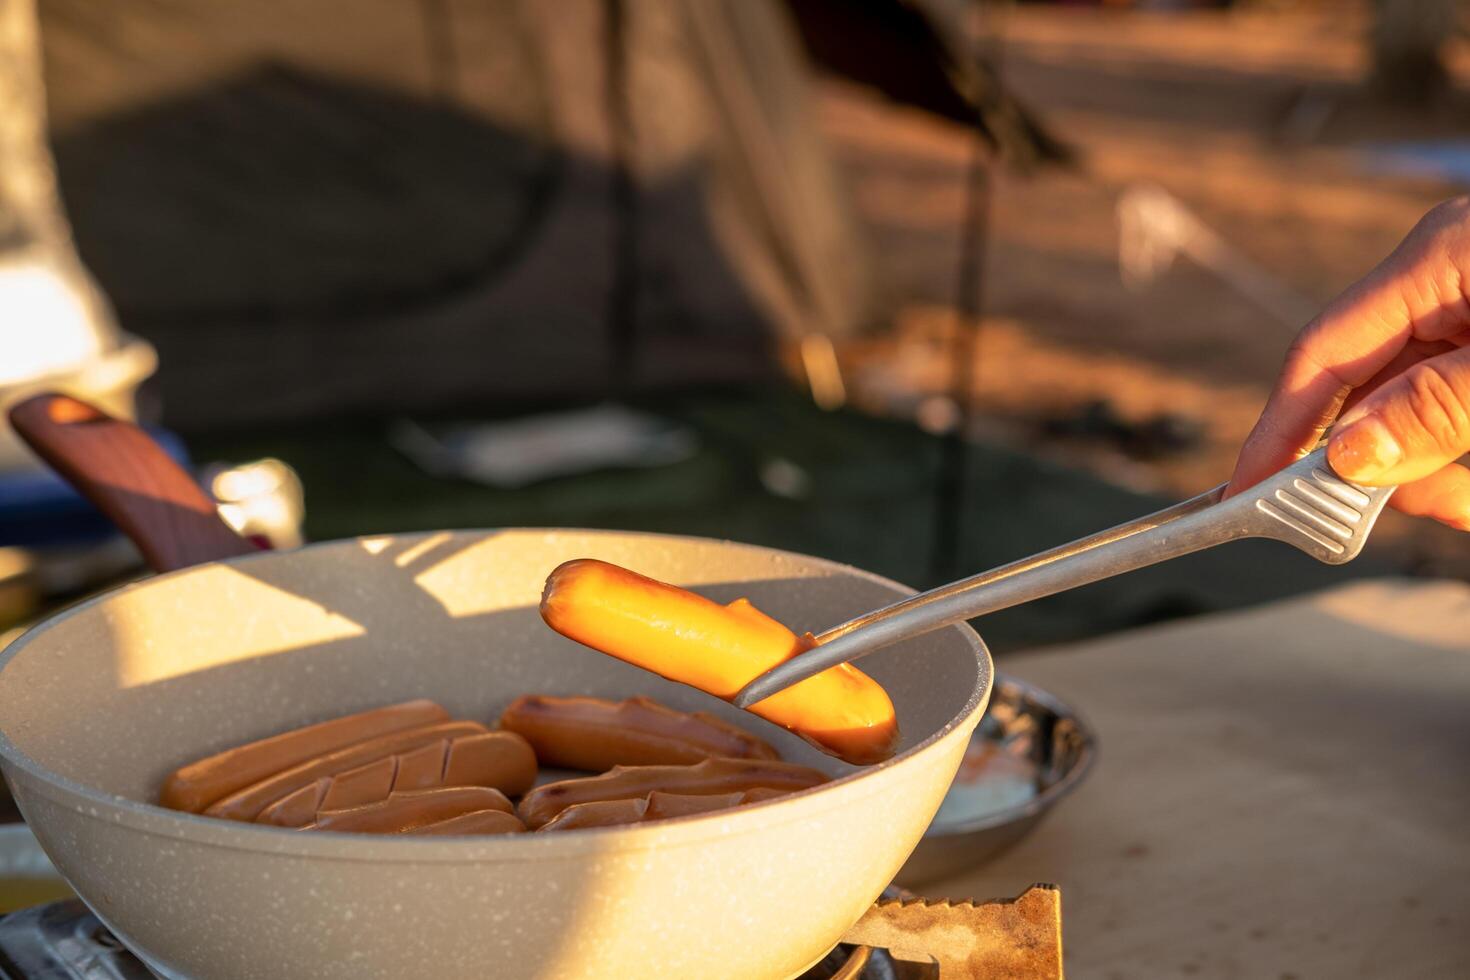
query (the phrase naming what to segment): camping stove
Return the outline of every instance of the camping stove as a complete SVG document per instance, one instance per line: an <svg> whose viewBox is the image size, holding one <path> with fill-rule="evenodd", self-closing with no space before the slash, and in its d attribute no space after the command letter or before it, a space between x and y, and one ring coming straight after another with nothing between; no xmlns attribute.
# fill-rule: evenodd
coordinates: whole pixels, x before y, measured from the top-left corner
<svg viewBox="0 0 1470 980"><path fill-rule="evenodd" d="M884 897L848 933L853 942L839 946L799 980L956 980L1000 976L1024 980L1058 980L1061 976L1059 894L1049 886L1035 886L1013 901L974 903L929 902L905 896ZM70 899L19 911L0 918L0 980L156 980L156 976L125 948L79 900Z"/></svg>
<svg viewBox="0 0 1470 980"><path fill-rule="evenodd" d="M17 912L0 919L0 979L9 980L153 980L157 977L135 957L77 900L67 900ZM940 976L934 964L905 963L894 959L884 951L843 944L799 979L806 980L926 980Z"/></svg>

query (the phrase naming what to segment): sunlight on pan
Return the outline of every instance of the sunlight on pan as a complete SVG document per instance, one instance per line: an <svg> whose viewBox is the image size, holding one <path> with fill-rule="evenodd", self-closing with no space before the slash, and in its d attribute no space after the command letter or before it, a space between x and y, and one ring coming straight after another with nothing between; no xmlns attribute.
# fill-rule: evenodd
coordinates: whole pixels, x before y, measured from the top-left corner
<svg viewBox="0 0 1470 980"><path fill-rule="evenodd" d="M516 546L514 534L494 534L467 547L463 547L415 576L414 582L443 606L450 616L460 618L508 608L522 607L539 602L541 574L539 566L546 565L547 573L555 565L543 559L530 565L537 568L536 572L525 576L504 574L504 568L523 566L533 561L524 556L523 549ZM406 551L421 554L441 543L434 534Z"/></svg>
<svg viewBox="0 0 1470 980"><path fill-rule="evenodd" d="M595 533L563 533L556 531L506 531L490 533L480 540L462 546L414 577L414 581L456 618L477 615L498 610L538 605L545 577L560 563L577 558L595 558L624 566L654 578L692 589L768 579L773 559L762 554L725 553L717 542L680 542L679 548L657 548L657 538L625 538L611 533L603 540ZM421 554L443 544L435 535L410 549ZM811 570L793 563L788 572L792 578L814 577ZM524 574L506 575L506 568L526 569Z"/></svg>
<svg viewBox="0 0 1470 980"><path fill-rule="evenodd" d="M395 556L393 560L396 567L401 568L407 568L419 559L451 540L452 536L449 532L439 532L430 535L413 544Z"/></svg>
<svg viewBox="0 0 1470 980"><path fill-rule="evenodd" d="M359 542L364 551L371 555L377 555L381 553L389 547L393 539L389 537L373 537L369 538L362 538Z"/></svg>
<svg viewBox="0 0 1470 980"><path fill-rule="evenodd" d="M243 661L288 652L365 634L360 624L309 601L226 566L205 566L183 575L149 582L147 588L118 594L105 612L117 643L118 684L127 689Z"/></svg>

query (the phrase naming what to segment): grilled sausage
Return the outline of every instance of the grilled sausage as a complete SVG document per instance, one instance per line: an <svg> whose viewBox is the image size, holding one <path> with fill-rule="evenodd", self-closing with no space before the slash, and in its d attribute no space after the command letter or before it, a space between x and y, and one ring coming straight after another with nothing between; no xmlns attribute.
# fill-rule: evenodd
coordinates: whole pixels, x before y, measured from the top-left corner
<svg viewBox="0 0 1470 980"><path fill-rule="evenodd" d="M160 794L160 803L165 807L192 812L201 812L217 801L266 777L309 760L364 741L395 732L448 720L449 715L442 707L428 700L412 700L367 711L308 726L231 749L184 766L167 777Z"/></svg>
<svg viewBox="0 0 1470 980"><path fill-rule="evenodd" d="M578 642L658 674L728 700L754 677L812 647L811 635L800 637L741 598L724 607L706 598L601 561L582 559L561 564L548 578L540 606L542 617L553 629ZM899 739L893 704L881 686L851 665L841 663L751 706L750 711L793 731L826 752L856 764L871 764L891 756Z"/></svg>
<svg viewBox="0 0 1470 980"><path fill-rule="evenodd" d="M541 765L601 772L616 766L692 764L711 757L778 759L778 753L770 744L709 714L679 712L643 696L616 702L587 697L523 696L511 704L501 716L500 727L523 735L530 743Z"/></svg>
<svg viewBox="0 0 1470 980"><path fill-rule="evenodd" d="M643 821L647 806L647 800L643 798L603 800L571 805L537 828L537 832L590 828L638 823Z"/></svg>
<svg viewBox="0 0 1470 980"><path fill-rule="evenodd" d="M697 795L675 794L656 791L641 799L606 800L579 804L568 807L538 828L538 832L631 824L721 810L784 795L783 791L762 787L739 793Z"/></svg>
<svg viewBox="0 0 1470 980"><path fill-rule="evenodd" d="M392 794L379 802L351 808L320 812L313 823L303 827L307 831L328 831L358 833L403 833L486 810L496 810L514 819L510 802L500 791L484 787L452 787Z"/></svg>
<svg viewBox="0 0 1470 980"><path fill-rule="evenodd" d="M529 828L539 828L567 808L579 804L611 800L639 800L656 791L685 795L713 795L739 793L760 787L791 792L826 782L829 778L818 770L779 761L712 758L691 766L617 767L599 776L564 780L537 787L523 797L517 813Z"/></svg>
<svg viewBox="0 0 1470 980"><path fill-rule="evenodd" d="M536 758L526 740L512 731L494 731L442 739L396 754L384 757L335 775L321 777L265 806L256 819L259 823L298 827L312 823L319 811L339 810L381 801L391 794L442 787L479 786L495 788L510 796L518 796L533 785L537 771Z"/></svg>
<svg viewBox="0 0 1470 980"><path fill-rule="evenodd" d="M383 758L445 740L488 732L484 725L466 721L450 721L401 731L365 741L312 759L264 778L214 803L205 810L206 815L244 821L254 821L266 806L324 777L338 775Z"/></svg>
<svg viewBox="0 0 1470 980"><path fill-rule="evenodd" d="M482 810L404 831L403 833L417 836L486 835L524 832L526 828L515 815L496 810Z"/></svg>

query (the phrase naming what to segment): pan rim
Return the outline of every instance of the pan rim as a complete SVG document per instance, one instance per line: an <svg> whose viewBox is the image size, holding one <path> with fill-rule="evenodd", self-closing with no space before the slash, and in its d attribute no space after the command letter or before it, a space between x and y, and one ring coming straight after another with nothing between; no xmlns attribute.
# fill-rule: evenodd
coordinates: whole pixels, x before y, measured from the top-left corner
<svg viewBox="0 0 1470 980"><path fill-rule="evenodd" d="M824 784L737 810L693 814L650 823L549 833L545 844L528 844L523 838L541 838L538 833L440 838L330 832L303 834L288 828L267 827L183 812L101 791L49 769L16 746L0 720L0 762L29 776L26 789L82 813L80 799L91 818L158 837L223 848L286 857L317 857L337 860L402 863L500 862L544 859L550 846L560 855L625 852L694 844L738 832L740 823L780 826L811 815L801 806L784 819L772 818L776 808L835 794L850 797L849 804L883 792L879 784L857 794L851 788L912 764L961 732L966 740L986 707L996 679L992 658L984 641L967 622L943 628L957 631L977 660L976 683L964 705L944 725L907 750L876 765L856 768ZM905 595L917 590L874 573L829 559L727 539L656 532L560 527L495 527L376 533L312 543L290 551L264 551L201 564L122 584L62 610L27 629L0 653L0 676L20 653L50 628L125 593L209 567L276 561L310 550L321 550L386 538L411 540L440 535L559 534L586 537L645 538L734 547L807 563L812 567L866 580Z"/></svg>

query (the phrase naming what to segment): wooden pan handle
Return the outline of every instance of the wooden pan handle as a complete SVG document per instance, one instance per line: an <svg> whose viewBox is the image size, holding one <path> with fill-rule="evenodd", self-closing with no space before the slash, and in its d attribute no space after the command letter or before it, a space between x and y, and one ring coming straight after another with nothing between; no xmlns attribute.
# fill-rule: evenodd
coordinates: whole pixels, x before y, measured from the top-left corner
<svg viewBox="0 0 1470 980"><path fill-rule="evenodd" d="M16 403L8 412L13 427L29 446L136 544L151 569L161 572L259 551L259 546L235 533L219 516L215 501L144 431L132 423L110 417L93 406L61 394L41 394Z"/></svg>

